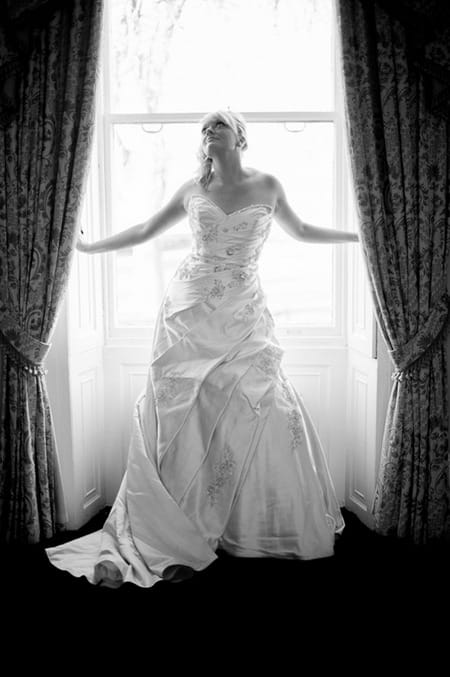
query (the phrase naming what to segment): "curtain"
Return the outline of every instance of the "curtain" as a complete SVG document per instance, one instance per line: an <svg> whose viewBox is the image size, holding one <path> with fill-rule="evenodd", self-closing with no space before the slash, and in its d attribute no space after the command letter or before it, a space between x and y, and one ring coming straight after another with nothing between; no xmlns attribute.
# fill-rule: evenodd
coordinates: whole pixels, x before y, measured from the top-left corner
<svg viewBox="0 0 450 677"><path fill-rule="evenodd" d="M429 93L428 74L419 67L406 25L386 10L386 4L364 0L338 0L338 15L351 163L360 223L361 243L367 268L378 325L395 367L383 441L380 466L373 508L376 529L379 533L408 539L417 544L450 538L447 374L445 340L448 328L449 300L446 287L449 251L450 195L450 150L449 121Z"/></svg>
<svg viewBox="0 0 450 677"><path fill-rule="evenodd" d="M400 21L405 31L406 44L409 61L422 75L427 104L427 108L438 115L450 118L450 5L448 0L394 0L371 0L377 2L392 16Z"/></svg>
<svg viewBox="0 0 450 677"><path fill-rule="evenodd" d="M71 0L65 1L23 0L3 5L0 29L0 71L3 75L0 109L0 277L0 538L7 542L35 543L53 536L57 528L55 488L58 477L56 447L46 386L44 362L67 281L77 235L76 224L93 125L95 86L101 27L102 0Z"/></svg>

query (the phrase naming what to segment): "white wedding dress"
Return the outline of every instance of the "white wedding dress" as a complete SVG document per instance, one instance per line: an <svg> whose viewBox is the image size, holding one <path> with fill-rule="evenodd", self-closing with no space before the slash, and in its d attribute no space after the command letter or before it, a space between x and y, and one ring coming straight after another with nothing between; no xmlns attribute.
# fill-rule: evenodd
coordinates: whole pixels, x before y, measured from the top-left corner
<svg viewBox="0 0 450 677"><path fill-rule="evenodd" d="M271 227L272 207L256 203L228 214L208 198L199 194L191 196L188 209L193 238L193 250L181 263L167 289L156 323L146 391L137 400L126 472L104 529L45 551L53 565L94 582L113 587L129 581L146 588L161 580L165 567L181 564L200 571L216 559L218 547L238 557L276 557L309 559L333 556L335 534L345 527L320 441L302 400L279 366L283 353L274 332L274 324L257 271L258 258Z"/></svg>

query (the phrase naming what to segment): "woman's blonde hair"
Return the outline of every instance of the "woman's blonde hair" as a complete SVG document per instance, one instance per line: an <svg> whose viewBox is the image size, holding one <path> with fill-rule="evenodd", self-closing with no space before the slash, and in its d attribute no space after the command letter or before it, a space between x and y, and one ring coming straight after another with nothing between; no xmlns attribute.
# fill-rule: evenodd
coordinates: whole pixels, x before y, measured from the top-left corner
<svg viewBox="0 0 450 677"><path fill-rule="evenodd" d="M207 122L220 120L234 131L240 142L240 147L242 151L246 150L248 146L247 139L247 132L245 119L241 114L233 111L218 110L203 117L200 123L202 129ZM212 159L207 156L203 149L203 143L201 143L197 155L200 165L195 179L206 191L212 177Z"/></svg>

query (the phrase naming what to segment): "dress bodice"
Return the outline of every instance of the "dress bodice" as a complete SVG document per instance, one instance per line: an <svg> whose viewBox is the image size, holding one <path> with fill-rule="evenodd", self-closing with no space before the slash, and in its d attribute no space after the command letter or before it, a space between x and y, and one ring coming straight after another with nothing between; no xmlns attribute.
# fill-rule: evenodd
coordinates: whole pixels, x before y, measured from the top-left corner
<svg viewBox="0 0 450 677"><path fill-rule="evenodd" d="M269 235L272 218L272 207L266 204L252 204L228 214L207 197L199 194L195 194L190 197L188 208L189 223L193 234L191 251L179 265L170 283L164 302L164 313L168 316L197 303L200 299L212 307L233 296L238 304L248 305L247 312L251 307L253 312L256 301L261 304L265 298L260 287L258 271L258 260L265 241Z"/></svg>
<svg viewBox="0 0 450 677"><path fill-rule="evenodd" d="M267 204L252 204L228 214L214 202L201 194L195 194L190 197L188 209L189 221L193 236L193 247L192 254L205 261L218 261L227 264L249 267L255 267L265 241L269 235L272 218L272 207Z"/></svg>

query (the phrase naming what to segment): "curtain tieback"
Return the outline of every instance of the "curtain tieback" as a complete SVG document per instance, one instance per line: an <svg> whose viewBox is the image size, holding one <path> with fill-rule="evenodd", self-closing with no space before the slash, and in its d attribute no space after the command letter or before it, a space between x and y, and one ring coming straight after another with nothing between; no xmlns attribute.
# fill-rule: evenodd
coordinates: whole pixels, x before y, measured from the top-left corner
<svg viewBox="0 0 450 677"><path fill-rule="evenodd" d="M438 302L433 306L432 310L427 319L417 333L404 345L392 350L388 351L396 368L392 375L392 379L400 381L409 376L407 372L410 367L418 360L427 353L429 349L437 343L437 339L444 336L443 330L446 326L449 315L450 302L450 298L446 290Z"/></svg>
<svg viewBox="0 0 450 677"><path fill-rule="evenodd" d="M31 336L21 327L19 323L12 319L6 307L0 302L0 341L9 357L20 367L27 372L37 375L43 375L47 373L43 366L44 360L50 348L51 344L42 342Z"/></svg>

